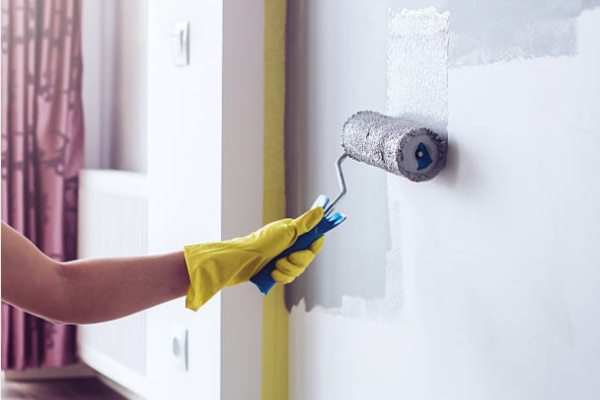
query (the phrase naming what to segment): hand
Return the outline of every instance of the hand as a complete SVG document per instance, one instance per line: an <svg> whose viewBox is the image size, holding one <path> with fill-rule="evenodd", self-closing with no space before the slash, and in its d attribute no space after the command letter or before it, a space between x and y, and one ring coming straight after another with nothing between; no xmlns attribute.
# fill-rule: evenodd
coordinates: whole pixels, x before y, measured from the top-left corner
<svg viewBox="0 0 600 400"><path fill-rule="evenodd" d="M319 206L294 219L285 219L273 222L247 236L227 241L187 246L184 250L190 281L186 302L187 307L196 310L201 306L223 287L239 284L247 281L265 266L271 260L293 244L299 236L311 230L323 217L324 210ZM273 279L281 283L288 283L304 272L306 268L312 261L323 245L323 238L319 238L311 245L310 249L296 252L276 262L275 269L272 274Z"/></svg>

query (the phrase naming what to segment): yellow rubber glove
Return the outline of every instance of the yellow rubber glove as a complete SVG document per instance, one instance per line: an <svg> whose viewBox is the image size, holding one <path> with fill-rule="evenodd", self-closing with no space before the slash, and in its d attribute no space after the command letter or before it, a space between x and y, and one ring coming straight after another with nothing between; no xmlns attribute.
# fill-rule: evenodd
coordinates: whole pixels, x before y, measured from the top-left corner
<svg viewBox="0 0 600 400"><path fill-rule="evenodd" d="M324 210L317 206L296 219L284 219L268 224L257 231L247 236L227 241L194 245L183 247L190 280L186 301L186 307L196 311L216 293L224 287L239 284L247 281L264 267L270 261L294 243L299 236L311 230L323 218ZM320 250L323 244L324 236L312 243L310 249L299 251L277 261L274 269L271 275L274 280L281 283L289 283L302 274Z"/></svg>

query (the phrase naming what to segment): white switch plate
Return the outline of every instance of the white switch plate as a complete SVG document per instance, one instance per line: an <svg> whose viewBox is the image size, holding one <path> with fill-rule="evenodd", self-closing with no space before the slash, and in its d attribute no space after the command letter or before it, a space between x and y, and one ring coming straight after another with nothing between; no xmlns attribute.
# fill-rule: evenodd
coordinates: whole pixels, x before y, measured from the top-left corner
<svg viewBox="0 0 600 400"><path fill-rule="evenodd" d="M175 326L173 329L172 340L171 347L172 345L172 353L174 362L176 368L187 372L188 366L188 332L187 328L179 326Z"/></svg>
<svg viewBox="0 0 600 400"><path fill-rule="evenodd" d="M171 42L172 54L173 62L175 66L185 66L189 65L189 21L183 21L175 24L172 31L171 36Z"/></svg>

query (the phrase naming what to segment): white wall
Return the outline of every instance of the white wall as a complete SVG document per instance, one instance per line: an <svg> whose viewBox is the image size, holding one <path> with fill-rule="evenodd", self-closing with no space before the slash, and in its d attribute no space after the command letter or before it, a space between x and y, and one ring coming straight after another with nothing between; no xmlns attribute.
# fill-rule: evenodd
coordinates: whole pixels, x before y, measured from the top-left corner
<svg viewBox="0 0 600 400"><path fill-rule="evenodd" d="M152 253L178 251L186 244L220 240L221 184L221 149L222 7L219 1L198 2L181 0L177 1L152 1L149 10L148 36L150 45L148 49L148 134L149 216L149 248ZM220 295L216 297L196 314L185 309L184 299L178 299L148 311L148 377L150 398L185 398L195 393L209 399L216 399L220 392ZM186 67L174 67L171 58L171 31L174 23L181 20L190 22L190 65ZM176 326L187 328L189 341L189 370L185 372L174 368L171 346L171 336Z"/></svg>
<svg viewBox="0 0 600 400"><path fill-rule="evenodd" d="M180 251L184 245L222 240L245 234L260 227L262 220L263 74L264 44L263 5L239 0L159 0L151 1L85 0L84 11L84 100L87 130L87 166L148 172L148 249L150 253ZM249 285L223 290L196 313L186 309L183 297L147 311L147 387L144 391L150 399L182 398L225 399L259 399L261 395L262 349L262 297L256 288ZM190 22L190 64L184 67L173 66L171 43L174 24L183 21ZM188 330L188 371L176 368L172 351L173 332L181 327Z"/></svg>
<svg viewBox="0 0 600 400"><path fill-rule="evenodd" d="M472 2L440 2L439 10L448 10L451 28L447 96L448 133L451 149L448 168L434 181L418 185L350 161L345 167L349 193L339 208L350 217L340 229L329 234L325 248L314 266L287 293L291 308L290 339L290 399L596 399L600 394L600 250L600 181L597 175L597 149L600 144L600 52L596 38L600 35L600 9L580 10L571 3L523 2L521 9L488 0L476 8ZM339 131L345 119L360 109L386 110L387 7L411 4L392 1L376 3L365 0L326 2L308 0L290 3L288 26L288 178L291 212L301 212L320 191L334 195L337 189L333 162L339 151Z"/></svg>
<svg viewBox="0 0 600 400"><path fill-rule="evenodd" d="M262 220L262 171L263 105L262 82L263 43L262 6L252 6L244 0L212 0L200 2L193 0L157 0L150 3L148 30L148 160L149 195L149 246L152 253L177 251L187 244L218 241L247 233L259 227ZM246 285L223 290L195 313L184 308L184 298L151 309L148 313L148 377L150 398L259 399L261 395L262 298L254 287ZM171 55L171 33L175 23L188 20L190 28L190 65L183 67L174 67ZM189 371L182 371L173 367L171 341L173 329L176 325L187 328L189 344Z"/></svg>
<svg viewBox="0 0 600 400"><path fill-rule="evenodd" d="M148 0L85 0L83 4L82 17L82 42L84 66L83 83L83 95L86 135L85 140L86 168L108 168L140 172L145 172L147 167L146 137L147 77L147 40Z"/></svg>

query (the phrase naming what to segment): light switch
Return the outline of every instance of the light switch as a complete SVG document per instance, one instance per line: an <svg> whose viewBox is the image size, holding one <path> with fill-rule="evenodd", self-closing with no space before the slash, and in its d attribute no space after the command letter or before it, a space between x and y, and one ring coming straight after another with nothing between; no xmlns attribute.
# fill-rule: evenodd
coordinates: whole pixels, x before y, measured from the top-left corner
<svg viewBox="0 0 600 400"><path fill-rule="evenodd" d="M183 21L175 24L172 31L171 36L171 43L173 62L175 66L185 66L189 65L189 21Z"/></svg>

